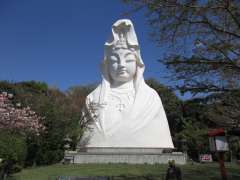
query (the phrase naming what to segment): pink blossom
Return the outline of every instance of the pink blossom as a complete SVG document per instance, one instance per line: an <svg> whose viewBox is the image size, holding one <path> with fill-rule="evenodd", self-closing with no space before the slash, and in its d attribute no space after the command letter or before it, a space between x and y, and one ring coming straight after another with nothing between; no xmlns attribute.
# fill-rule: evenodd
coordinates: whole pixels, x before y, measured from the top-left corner
<svg viewBox="0 0 240 180"><path fill-rule="evenodd" d="M17 130L21 132L24 132L29 131L34 133L38 135L39 133L45 129L44 125L39 122L43 119L43 118L39 116L33 111L32 111L30 107L22 108L21 109L19 105L16 109L11 100L14 96L12 94L8 94L6 92L0 93L0 129L6 129ZM22 103L17 103L20 104Z"/></svg>

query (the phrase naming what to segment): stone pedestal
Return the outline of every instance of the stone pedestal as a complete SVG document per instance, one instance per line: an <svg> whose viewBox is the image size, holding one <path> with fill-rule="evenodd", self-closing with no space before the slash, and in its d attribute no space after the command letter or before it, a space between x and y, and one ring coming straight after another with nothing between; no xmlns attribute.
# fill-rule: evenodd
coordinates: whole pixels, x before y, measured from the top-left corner
<svg viewBox="0 0 240 180"><path fill-rule="evenodd" d="M168 163L168 160L171 159L175 160L176 164L185 164L187 158L185 154L180 152L178 153L163 153L163 149L155 148L88 148L86 149L80 149L80 151L67 151L65 154L65 159L71 160L70 161L70 163L78 164L99 163L99 164L104 163L117 163L138 164L164 164Z"/></svg>

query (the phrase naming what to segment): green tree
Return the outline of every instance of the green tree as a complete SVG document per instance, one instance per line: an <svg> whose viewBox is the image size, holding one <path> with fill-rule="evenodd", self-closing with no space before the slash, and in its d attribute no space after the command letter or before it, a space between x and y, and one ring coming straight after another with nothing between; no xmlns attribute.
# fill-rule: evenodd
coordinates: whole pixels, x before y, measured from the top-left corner
<svg viewBox="0 0 240 180"><path fill-rule="evenodd" d="M19 171L24 165L27 152L26 136L18 132L17 132L1 129L0 134L0 158L4 161L1 163L0 161L0 179L1 177L1 173L8 175L15 172ZM7 166L8 168L5 167ZM5 168L5 173L4 171Z"/></svg>
<svg viewBox="0 0 240 180"><path fill-rule="evenodd" d="M196 161L198 161L199 157L199 154L204 153L209 153L209 144L207 134L208 129L207 128L201 128L197 126L196 125L194 120L190 118L187 118L183 123L183 130L179 132L176 136L179 140L180 145L179 143L180 149L182 151L187 151L187 153L189 156L191 158ZM185 146L187 147L183 147L183 143L182 145L183 142L187 144L184 145Z"/></svg>
<svg viewBox="0 0 240 180"><path fill-rule="evenodd" d="M65 94L56 89L49 89L45 83L32 81L30 82L11 83L5 82L0 82L0 90L9 92L14 94L14 99L15 103L21 102L22 107L29 106L36 112L43 117L42 122L46 128L44 133L40 133L40 136L29 135L26 139L27 145L27 153L26 164L29 165L36 163L39 164L47 164L59 162L63 158L64 152L64 138L67 133L67 129L68 125L72 120L67 108L69 103L67 99Z"/></svg>
<svg viewBox="0 0 240 180"><path fill-rule="evenodd" d="M206 112L210 120L215 122L218 126L227 128L238 127L240 126L240 90L237 91L229 92L213 95L210 96L214 96L214 100L213 98L210 99L213 99L211 103L210 101L207 106L208 106L208 110Z"/></svg>
<svg viewBox="0 0 240 180"><path fill-rule="evenodd" d="M214 92L235 90L240 87L240 31L240 0L205 0L207 1L198 0L122 0L125 2L131 4L134 11L142 9L147 11L146 16L149 23L152 28L152 35L154 40L161 46L169 45L172 47L176 47L175 51L171 50L162 61L172 73L170 77L174 80L178 81L176 88L184 92L189 91L193 93L206 92ZM187 53L184 54L183 47L188 47Z"/></svg>
<svg viewBox="0 0 240 180"><path fill-rule="evenodd" d="M46 83L33 81L14 83L10 83L6 81L2 81L0 84L0 91L5 91L14 94L14 103L24 107L29 106L42 117L44 117L41 121L45 127L45 131L38 136L30 135L26 137L27 148L27 152L25 164L27 165L38 164L50 164L58 162L63 159L64 153L65 138L69 136L72 140L70 149L75 149L81 138L83 133L89 122L87 120L83 115L82 112L85 107L85 98L94 87L94 85L73 87L66 92L62 92L56 88L49 88Z"/></svg>
<svg viewBox="0 0 240 180"><path fill-rule="evenodd" d="M67 96L69 101L71 102L70 105L71 113L75 115L75 117L69 126L68 126L71 130L68 135L71 139L72 140L70 146L71 144L71 149L76 149L79 143L83 136L84 132L88 126L90 122L88 122L92 119L88 117L89 115L90 114L86 111L85 100L86 102L86 97L95 87L95 85L88 85L84 86L75 86L68 89L66 93Z"/></svg>
<svg viewBox="0 0 240 180"><path fill-rule="evenodd" d="M199 99L201 98L194 98L196 99L187 100L183 102L182 112L183 114L182 128L176 135L177 143L178 141L177 148L178 146L181 151L186 151L191 159L198 161L199 155L201 153L205 153L209 152L209 146L207 134L209 128L214 128L216 127L216 123L212 121L210 121L207 113L206 113L208 109L207 103L205 98Z"/></svg>

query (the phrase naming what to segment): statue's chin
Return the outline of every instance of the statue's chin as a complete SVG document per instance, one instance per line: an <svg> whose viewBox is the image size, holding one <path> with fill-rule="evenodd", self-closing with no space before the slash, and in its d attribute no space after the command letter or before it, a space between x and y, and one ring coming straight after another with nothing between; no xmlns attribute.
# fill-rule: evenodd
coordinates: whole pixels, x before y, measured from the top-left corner
<svg viewBox="0 0 240 180"><path fill-rule="evenodd" d="M125 83L130 81L133 80L133 77L131 77L127 74L121 74L119 75L113 79L114 84L115 83L119 83L117 82L121 83Z"/></svg>
<svg viewBox="0 0 240 180"><path fill-rule="evenodd" d="M113 81L114 86L115 85L119 85L127 83L133 80L129 78L120 77L122 78L118 78L118 79Z"/></svg>

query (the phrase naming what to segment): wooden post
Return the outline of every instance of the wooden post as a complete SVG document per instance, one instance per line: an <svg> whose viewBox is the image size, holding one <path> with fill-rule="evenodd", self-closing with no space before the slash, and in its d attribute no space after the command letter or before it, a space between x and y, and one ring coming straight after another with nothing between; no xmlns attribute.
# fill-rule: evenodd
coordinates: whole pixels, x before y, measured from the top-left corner
<svg viewBox="0 0 240 180"><path fill-rule="evenodd" d="M222 180L227 180L227 176L226 169L224 163L224 152L219 152L219 160L220 170L221 172Z"/></svg>

